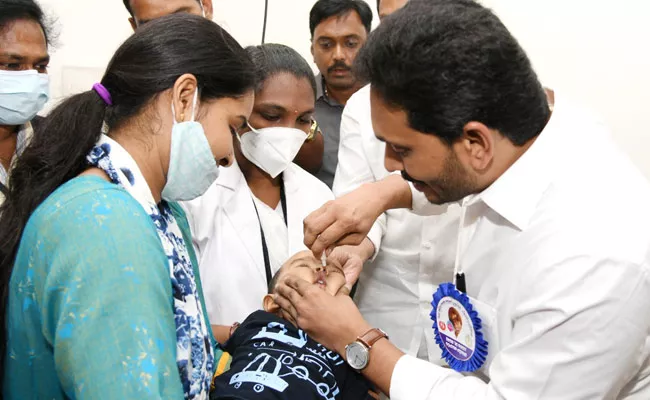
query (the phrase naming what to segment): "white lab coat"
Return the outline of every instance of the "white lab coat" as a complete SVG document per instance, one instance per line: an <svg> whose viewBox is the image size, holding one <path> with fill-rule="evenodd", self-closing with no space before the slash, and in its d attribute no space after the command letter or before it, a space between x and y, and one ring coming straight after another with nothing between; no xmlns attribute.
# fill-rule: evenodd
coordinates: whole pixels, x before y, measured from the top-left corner
<svg viewBox="0 0 650 400"><path fill-rule="evenodd" d="M460 207L455 204L448 206L436 206L435 216L420 217L404 209L390 210L379 217L367 236L377 248L374 260L366 265L360 277L355 301L364 317L369 323L384 330L396 346L408 354L442 364L441 352L435 341L430 317L432 296L438 284L452 280ZM366 86L353 95L347 103L342 116L340 135L339 159L333 189L336 196L341 196L356 189L364 183L379 181L390 174L384 167L385 144L375 138L370 115L370 87Z"/></svg>
<svg viewBox="0 0 650 400"><path fill-rule="evenodd" d="M193 244L196 251L207 310L212 325L230 325L236 321L241 322L252 312L262 307L262 300L267 291L267 286L259 221L253 203L252 194L238 165L234 163L231 167L220 169L220 176L205 194L199 198L182 204L186 211L193 237ZM312 212L333 198L333 194L325 184L295 164L291 164L284 173L284 181L288 215L288 244L289 256L306 249L303 243L303 220ZM276 272L279 266L272 266L272 273Z"/></svg>

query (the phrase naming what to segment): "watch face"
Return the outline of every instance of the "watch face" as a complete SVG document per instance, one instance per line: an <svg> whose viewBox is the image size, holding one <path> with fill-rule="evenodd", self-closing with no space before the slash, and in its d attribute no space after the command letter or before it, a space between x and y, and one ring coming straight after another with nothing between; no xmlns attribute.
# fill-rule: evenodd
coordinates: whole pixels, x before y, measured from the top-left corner
<svg viewBox="0 0 650 400"><path fill-rule="evenodd" d="M367 366L368 360L368 351L365 346L358 342L353 342L346 347L346 358L349 365L353 368L357 370L361 370Z"/></svg>

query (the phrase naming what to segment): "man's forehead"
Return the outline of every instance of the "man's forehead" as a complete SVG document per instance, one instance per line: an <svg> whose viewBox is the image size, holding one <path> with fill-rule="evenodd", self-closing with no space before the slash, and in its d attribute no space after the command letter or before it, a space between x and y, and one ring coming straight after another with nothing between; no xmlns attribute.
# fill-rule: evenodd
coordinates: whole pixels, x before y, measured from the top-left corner
<svg viewBox="0 0 650 400"><path fill-rule="evenodd" d="M40 25L33 21L26 21L20 20L6 27L0 33L0 43L1 47L0 54L3 58L40 59L48 58L48 53L46 41Z"/></svg>
<svg viewBox="0 0 650 400"><path fill-rule="evenodd" d="M198 0L131 0L131 8L135 17L139 21L148 21L168 15L180 12L187 12L200 13L201 7Z"/></svg>
<svg viewBox="0 0 650 400"><path fill-rule="evenodd" d="M404 110L389 106L383 99L381 95L376 90L371 90L371 118L374 130L376 135L379 140L386 141L394 143L408 140L409 132L411 132L407 114Z"/></svg>
<svg viewBox="0 0 650 400"><path fill-rule="evenodd" d="M317 25L314 31L314 38L325 37L343 37L355 35L360 36L368 35L357 11L351 10L343 15L337 15L327 18Z"/></svg>

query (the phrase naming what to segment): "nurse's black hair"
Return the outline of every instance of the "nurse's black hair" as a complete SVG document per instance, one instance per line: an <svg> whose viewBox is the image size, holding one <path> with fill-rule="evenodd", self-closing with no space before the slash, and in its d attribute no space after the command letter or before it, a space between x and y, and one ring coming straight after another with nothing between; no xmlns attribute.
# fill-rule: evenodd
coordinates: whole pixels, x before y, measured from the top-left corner
<svg viewBox="0 0 650 400"><path fill-rule="evenodd" d="M516 40L492 11L471 0L411 0L400 10L384 20L370 36L355 60L356 76L369 82L373 88L389 105L406 112L410 126L415 130L436 135L450 145L461 137L464 127L468 122L477 121L498 131L516 145L521 146L539 134L550 116L547 98L528 57Z"/></svg>
<svg viewBox="0 0 650 400"><path fill-rule="evenodd" d="M314 97L316 97L316 82L314 74L308 63L296 50L284 45L272 43L247 47L246 50L252 60L256 73L256 78L257 82L256 93L261 90L266 80L275 75L281 73L288 73L297 78L303 78L309 81L314 93Z"/></svg>
<svg viewBox="0 0 650 400"><path fill-rule="evenodd" d="M108 107L97 93L91 90L70 97L53 110L31 143L19 158L12 175L9 195L0 210L0 320L5 325L9 281L23 230L34 210L56 189L89 168L85 157L99 139L103 120L115 128L132 121L143 124L143 132L149 132L148 123L155 124L144 117L153 101L163 92L172 88L178 78L185 73L193 74L197 79L201 101L241 96L254 89L255 77L251 61L244 49L224 30L216 24L202 17L184 14L177 14L158 19L144 26L122 44L111 60L101 81L111 94L113 105ZM0 339L0 355L5 356L6 332L3 327Z"/></svg>
<svg viewBox="0 0 650 400"><path fill-rule="evenodd" d="M312 39L317 26L327 19L333 17L343 17L352 12L356 12L359 16L367 32L370 32L373 18L372 11L369 5L363 0L318 0L314 5L310 11L309 26Z"/></svg>
<svg viewBox="0 0 650 400"><path fill-rule="evenodd" d="M48 47L53 36L51 24L51 21L49 21L38 3L32 0L2 0L0 3L0 32L4 32L10 24L21 19L34 21L38 23L42 29L45 37L46 43Z"/></svg>

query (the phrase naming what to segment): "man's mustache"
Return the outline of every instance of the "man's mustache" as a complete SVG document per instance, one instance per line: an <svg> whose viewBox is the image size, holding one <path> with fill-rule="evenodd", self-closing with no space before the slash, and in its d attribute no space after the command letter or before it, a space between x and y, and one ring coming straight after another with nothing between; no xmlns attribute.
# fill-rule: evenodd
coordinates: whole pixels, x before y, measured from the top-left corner
<svg viewBox="0 0 650 400"><path fill-rule="evenodd" d="M343 62L339 61L340 62L337 62L327 69L329 74L335 70L342 70L351 71L352 68Z"/></svg>
<svg viewBox="0 0 650 400"><path fill-rule="evenodd" d="M401 171L401 174L404 180L414 183L419 183L417 184L425 185L425 183L417 180L411 177L405 170Z"/></svg>

